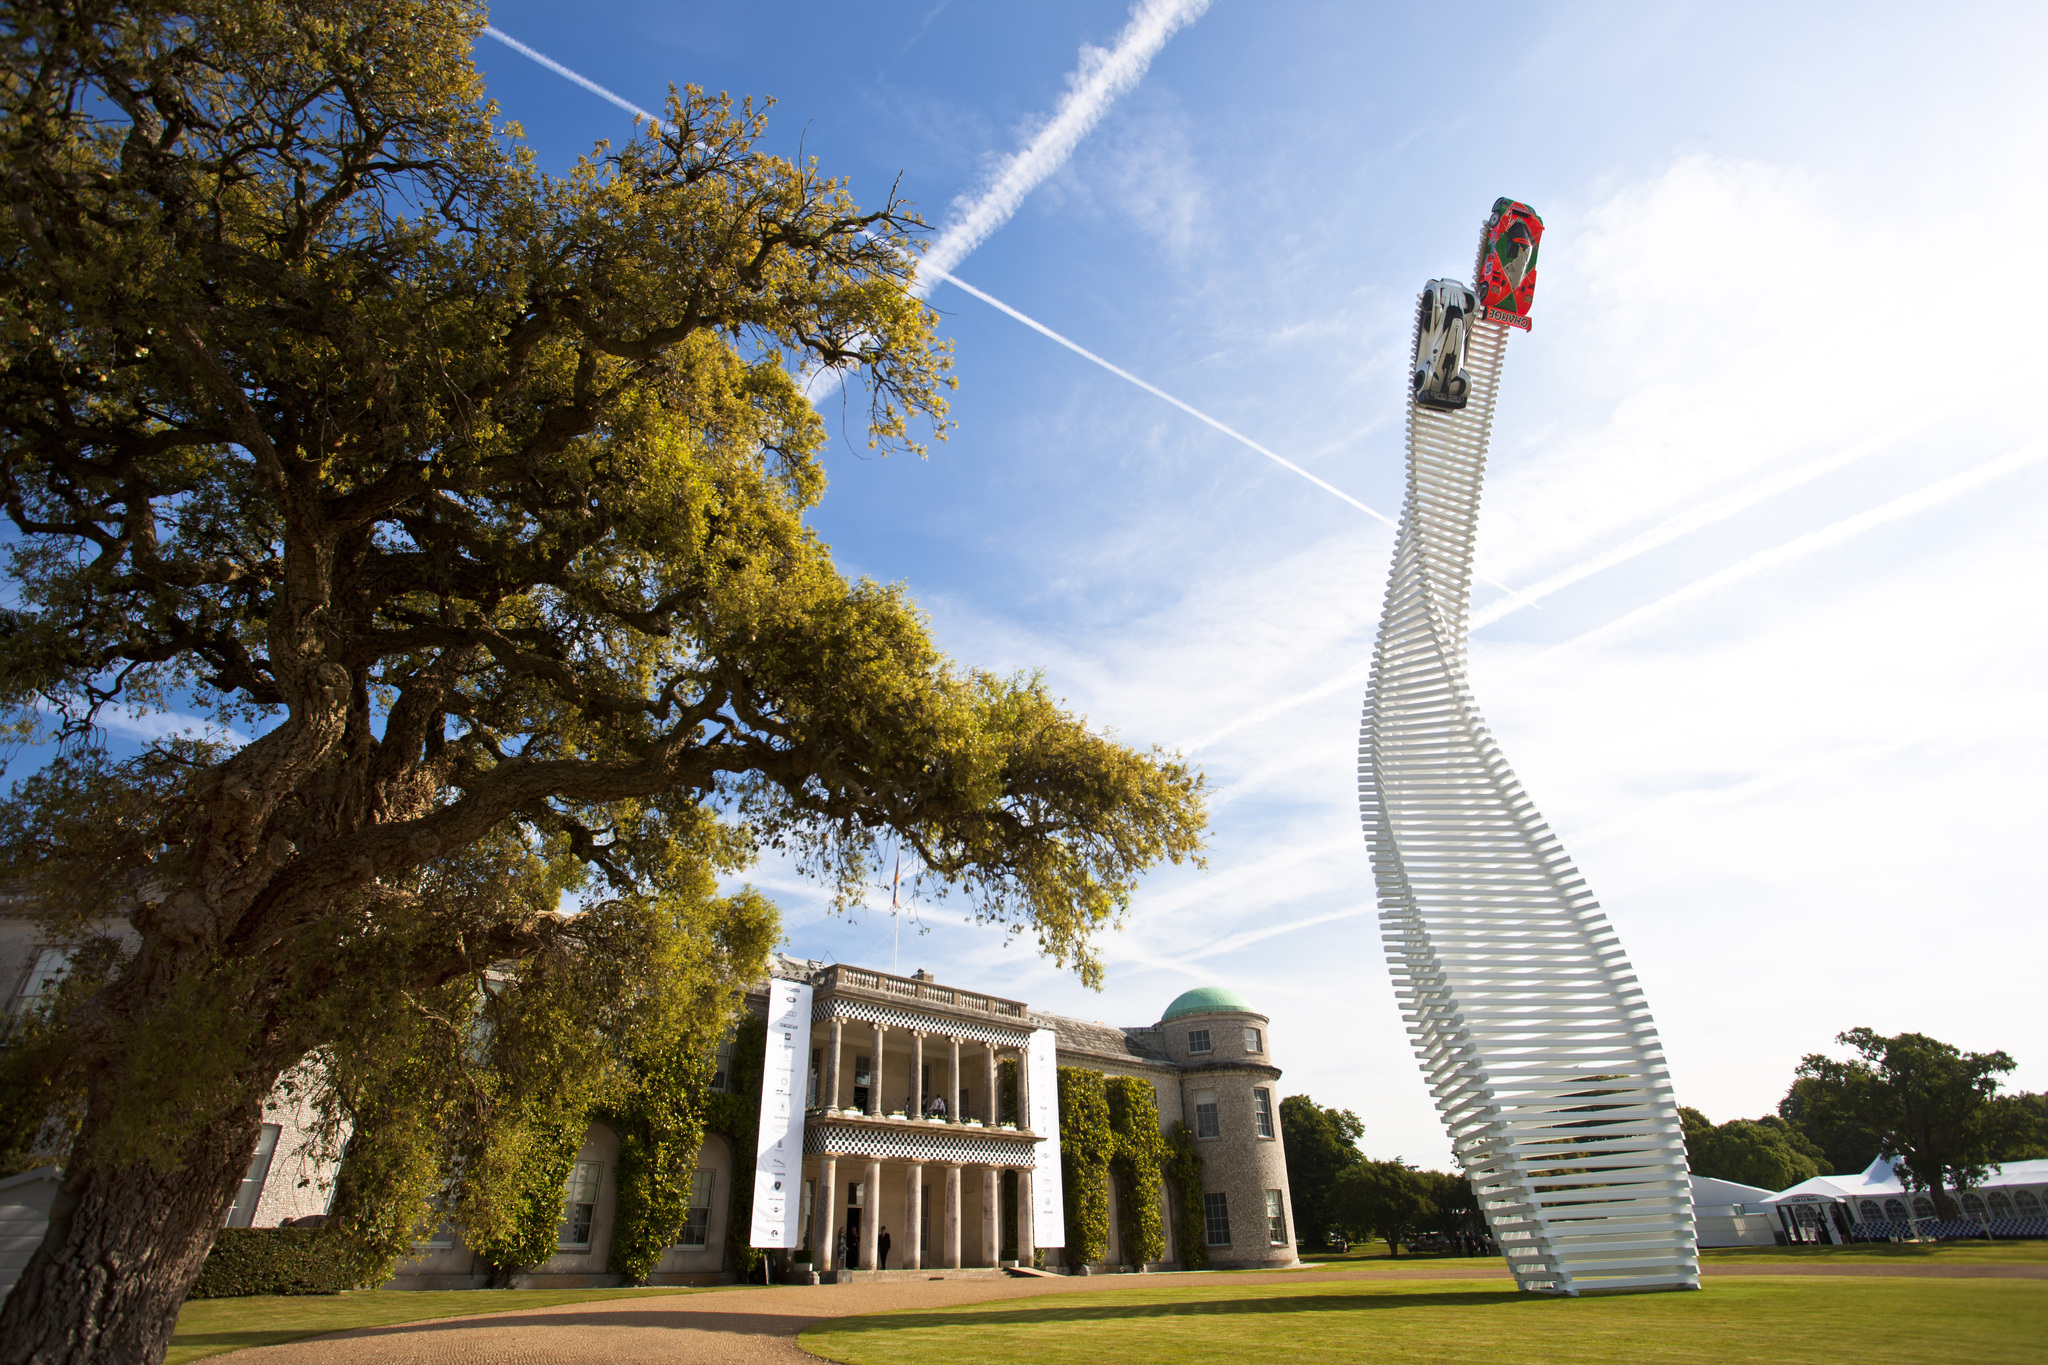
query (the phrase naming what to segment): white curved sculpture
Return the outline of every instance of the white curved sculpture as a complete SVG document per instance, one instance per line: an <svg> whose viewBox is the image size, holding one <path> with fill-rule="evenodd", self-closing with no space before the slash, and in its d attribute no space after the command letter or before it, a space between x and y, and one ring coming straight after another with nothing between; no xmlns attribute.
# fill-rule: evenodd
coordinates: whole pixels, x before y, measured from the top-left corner
<svg viewBox="0 0 2048 1365"><path fill-rule="evenodd" d="M1699 1288L1694 1218L1679 1120L1656 1030L1629 964L1591 892L1525 793L1481 720L1466 678L1466 628L1474 539L1485 454L1508 328L1475 317L1466 348L1469 396L1459 411L1409 406L1407 489L1359 744L1361 813L1374 867L1386 951L1416 1051L1458 1156L1521 1289L1576 1295L1586 1289Z"/></svg>

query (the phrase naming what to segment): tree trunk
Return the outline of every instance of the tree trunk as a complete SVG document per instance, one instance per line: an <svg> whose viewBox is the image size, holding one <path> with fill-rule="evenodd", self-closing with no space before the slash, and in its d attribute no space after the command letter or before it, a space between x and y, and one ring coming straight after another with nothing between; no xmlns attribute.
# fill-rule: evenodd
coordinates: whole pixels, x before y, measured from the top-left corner
<svg viewBox="0 0 2048 1365"><path fill-rule="evenodd" d="M1960 1214L1959 1204L1949 1198L1942 1172L1938 1167L1930 1182L1929 1186L1936 1217L1941 1220L1954 1220L1959 1218Z"/></svg>
<svg viewBox="0 0 2048 1365"><path fill-rule="evenodd" d="M261 1109L252 1103L199 1129L179 1154L181 1170L160 1171L147 1166L113 1167L90 1160L90 1127L82 1134L53 1205L48 1232L0 1311L0 1365L157 1365L165 1355L179 1311L234 1200L258 1136Z"/></svg>

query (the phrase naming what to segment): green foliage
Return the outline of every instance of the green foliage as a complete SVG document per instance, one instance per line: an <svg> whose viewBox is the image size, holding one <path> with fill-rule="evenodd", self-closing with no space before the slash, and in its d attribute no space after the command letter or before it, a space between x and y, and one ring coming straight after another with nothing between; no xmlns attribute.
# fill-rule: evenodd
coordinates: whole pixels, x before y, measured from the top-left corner
<svg viewBox="0 0 2048 1365"><path fill-rule="evenodd" d="M1485 1231L1485 1220L1469 1178L1461 1173L1419 1170L1429 1208L1419 1226L1422 1230L1444 1233Z"/></svg>
<svg viewBox="0 0 2048 1365"><path fill-rule="evenodd" d="M1339 1228L1355 1241L1377 1236L1385 1239L1398 1255L1398 1245L1432 1218L1436 1210L1431 1198L1430 1184L1421 1172L1396 1158L1388 1161L1364 1160L1339 1172L1332 1191L1331 1204Z"/></svg>
<svg viewBox="0 0 2048 1365"><path fill-rule="evenodd" d="M2010 1096L2000 1096L1998 1102L2004 1109L2001 1126L2005 1133L1997 1159L2001 1161L2048 1159L2048 1094L2037 1092L2021 1092Z"/></svg>
<svg viewBox="0 0 2048 1365"><path fill-rule="evenodd" d="M1165 1169L1176 1195L1179 1214L1177 1243L1183 1268L1190 1271L1204 1269L1208 1262L1203 1201L1203 1158L1193 1131L1183 1121L1175 1120L1168 1131L1167 1140L1171 1155Z"/></svg>
<svg viewBox="0 0 2048 1365"><path fill-rule="evenodd" d="M633 1093L623 1105L601 1116L619 1137L616 1212L609 1267L636 1285L643 1282L677 1239L687 1218L690 1190L705 1133L704 1110L716 1059L701 1049L680 1044L640 1064Z"/></svg>
<svg viewBox="0 0 2048 1365"><path fill-rule="evenodd" d="M1087 1068L1059 1067L1058 1071L1059 1115L1067 1245L1064 1251L1068 1266L1098 1264L1106 1258L1108 1241L1108 1169L1116 1149L1103 1073Z"/></svg>
<svg viewBox="0 0 2048 1365"><path fill-rule="evenodd" d="M1838 1034L1837 1041L1857 1054L1847 1062L1812 1053L1800 1062L1798 1076L1817 1082L1805 1095L1815 1118L1846 1117L1862 1123L1879 1137L1883 1154L1898 1159L1897 1171L1908 1187L1930 1190L1943 1218L1957 1216L1947 1191L1977 1184L2014 1134L2021 1111L1998 1102L1999 1076L2015 1068L2014 1059L2002 1052L1964 1054L1953 1046L1913 1032L1886 1037L1864 1027Z"/></svg>
<svg viewBox="0 0 2048 1365"><path fill-rule="evenodd" d="M197 1300L262 1295L335 1295L358 1284L352 1273L352 1259L336 1238L322 1230L294 1228L228 1228L220 1231L188 1296Z"/></svg>
<svg viewBox="0 0 2048 1365"><path fill-rule="evenodd" d="M707 1094L704 1100L704 1129L723 1137L729 1146L733 1173L728 1199L728 1220L725 1241L727 1267L739 1271L744 1279L759 1268L763 1253L749 1245L761 1090L765 1066L766 1021L749 1016L738 1023L735 1033L728 1092Z"/></svg>
<svg viewBox="0 0 2048 1365"><path fill-rule="evenodd" d="M841 181L758 148L766 124L751 105L683 90L626 145L601 145L564 177L543 173L488 100L472 54L485 14L470 0L61 0L6 4L0 44L0 509L9 520L0 680L8 734L59 732L61 756L0 802L0 873L53 938L110 954L12 1067L0 1142L74 1123L67 1171L177 1170L185 1152L228 1150L276 1079L313 1058L331 1145L354 1133L342 1234L366 1267L391 1260L426 1223L448 1215L502 1266L545 1251L576 1114L624 1107L648 1058L730 1022L733 991L763 966L752 905L715 887L772 847L855 902L891 847L912 853L919 883L1100 982L1094 947L1148 867L1199 855L1203 779L1177 756L1094 733L1036 679L956 667L902 589L846 579L806 517L824 493L826 430L801 376L826 366L868 392L870 443L917 450L911 427L944 428L947 353L912 285L921 223L897 200L863 211ZM110 705L135 719L193 710L222 724L219 743L167 738L117 760L98 721ZM109 1305L162 1320L186 1287L149 1279L211 1229L186 1216ZM81 1218L49 1256L84 1256L98 1234Z"/></svg>
<svg viewBox="0 0 2048 1365"><path fill-rule="evenodd" d="M1821 1153L1818 1160L1825 1161L1836 1173L1855 1173L1867 1169L1881 1154L1882 1142L1876 1133L1858 1119L1830 1111L1830 1106L1815 1102L1823 1083L1814 1078L1801 1077L1795 1079L1777 1106L1776 1115Z"/></svg>
<svg viewBox="0 0 2048 1365"><path fill-rule="evenodd" d="M1156 1091L1150 1082L1141 1078L1119 1076L1106 1078L1105 1089L1109 1127L1114 1142L1110 1166L1117 1183L1121 1247L1126 1263L1139 1266L1163 1260L1166 1248L1161 1212L1163 1175L1173 1152L1161 1133Z"/></svg>
<svg viewBox="0 0 2048 1365"><path fill-rule="evenodd" d="M374 1282L434 1223L450 1218L500 1280L555 1253L566 1176L592 1119L612 1123L622 1140L619 1269L632 1275L659 1239L672 1238L663 1204L687 1198L688 1163L697 1146L702 1073L740 1004L733 983L762 972L778 925L772 906L751 891L733 896L609 902L587 909L577 923L588 949L541 953L514 968L409 1000L389 1000L360 1036L322 1051L315 1094L352 1132L336 1193L333 1227L360 1255L360 1280Z"/></svg>
<svg viewBox="0 0 2048 1365"><path fill-rule="evenodd" d="M1737 1119L1716 1126L1697 1110L1685 1106L1679 1110L1690 1170L1695 1175L1732 1181L1778 1192L1817 1175L1834 1173L1820 1149L1795 1128L1775 1115L1754 1121Z"/></svg>
<svg viewBox="0 0 2048 1365"><path fill-rule="evenodd" d="M1357 1145L1364 1135L1364 1123L1351 1111L1323 1107L1304 1094L1282 1098L1280 1115L1294 1223L1297 1233L1312 1246L1326 1246L1328 1231L1338 1226L1332 1201L1336 1178L1345 1170L1366 1160Z"/></svg>
<svg viewBox="0 0 2048 1365"><path fill-rule="evenodd" d="M997 1112L992 1121L1008 1120L1017 1122L1021 1128L1025 1120L1019 1109L1019 1079L1017 1063L1011 1059L998 1062L997 1077L998 1081Z"/></svg>

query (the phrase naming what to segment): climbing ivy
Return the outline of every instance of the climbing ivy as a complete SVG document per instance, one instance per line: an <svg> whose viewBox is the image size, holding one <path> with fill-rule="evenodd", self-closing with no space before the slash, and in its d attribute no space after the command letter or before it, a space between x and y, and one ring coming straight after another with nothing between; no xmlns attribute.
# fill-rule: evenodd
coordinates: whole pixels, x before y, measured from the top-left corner
<svg viewBox="0 0 2048 1365"><path fill-rule="evenodd" d="M617 1166L617 1211L609 1265L632 1283L642 1283L676 1241L686 1219L696 1165L704 1140L706 1103L715 1063L697 1040L690 1039L639 1065L636 1086L626 1103L600 1116L619 1136L620 1150Z"/></svg>
<svg viewBox="0 0 2048 1365"><path fill-rule="evenodd" d="M760 1267L763 1252L750 1246L755 1161L764 1066L766 1025L764 1019L748 1017L737 1026L732 1054L729 1092L709 1094L705 1102L705 1129L724 1138L732 1154L732 1171L725 1242L727 1266L746 1278Z"/></svg>
<svg viewBox="0 0 2048 1365"><path fill-rule="evenodd" d="M1100 1263L1107 1254L1107 1170L1115 1148L1103 1073L1085 1068L1059 1067L1058 1076L1060 1137L1067 1237L1066 1260L1070 1267Z"/></svg>
<svg viewBox="0 0 2048 1365"><path fill-rule="evenodd" d="M1135 1266L1162 1260L1166 1251L1161 1219L1161 1187L1163 1168L1173 1152L1161 1134L1156 1092L1149 1080L1118 1075L1107 1079L1105 1090L1113 1148L1110 1168L1116 1179L1120 1215L1121 1247L1126 1262Z"/></svg>
<svg viewBox="0 0 2048 1365"><path fill-rule="evenodd" d="M1204 1269L1208 1262L1203 1201L1203 1160L1193 1133L1183 1121L1175 1121L1165 1139L1172 1155L1165 1169L1177 1194L1180 1215L1177 1242L1183 1268L1190 1271Z"/></svg>

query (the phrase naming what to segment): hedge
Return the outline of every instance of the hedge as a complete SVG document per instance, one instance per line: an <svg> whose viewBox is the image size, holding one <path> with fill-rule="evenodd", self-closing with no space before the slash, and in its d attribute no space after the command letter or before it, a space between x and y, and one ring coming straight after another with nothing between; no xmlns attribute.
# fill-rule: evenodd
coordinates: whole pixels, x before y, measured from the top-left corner
<svg viewBox="0 0 2048 1365"><path fill-rule="evenodd" d="M353 1287L348 1263L340 1238L317 1228L227 1228L220 1230L188 1297L196 1299L268 1295L335 1294Z"/></svg>

